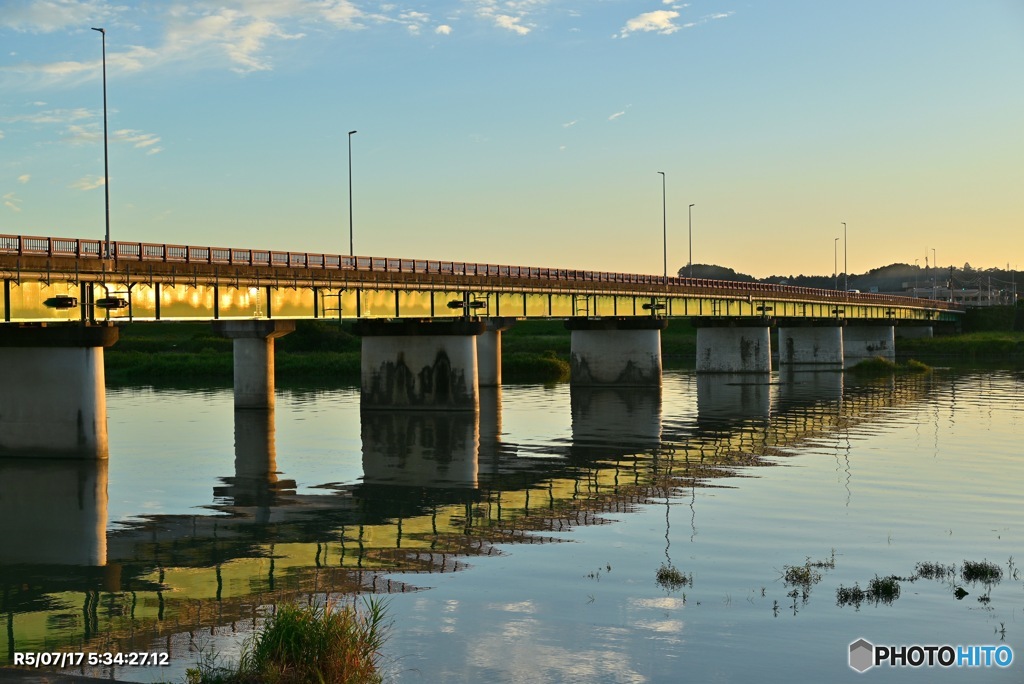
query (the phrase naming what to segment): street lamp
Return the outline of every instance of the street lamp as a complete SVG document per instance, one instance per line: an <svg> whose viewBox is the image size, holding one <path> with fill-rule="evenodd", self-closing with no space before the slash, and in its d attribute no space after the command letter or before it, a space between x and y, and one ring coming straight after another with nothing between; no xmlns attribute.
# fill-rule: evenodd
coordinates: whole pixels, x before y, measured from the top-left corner
<svg viewBox="0 0 1024 684"><path fill-rule="evenodd" d="M348 132L348 153L349 209L350 256L354 256L353 237L353 219L352 196L352 137L357 131L353 130Z"/></svg>
<svg viewBox="0 0 1024 684"><path fill-rule="evenodd" d="M837 236L834 240L834 289L838 291L838 280L837 257L837 247L839 238Z"/></svg>
<svg viewBox="0 0 1024 684"><path fill-rule="evenodd" d="M689 227L688 231L689 237L689 276L693 278L692 266L693 268L692 249L692 208L696 205L692 203L688 206L689 220Z"/></svg>
<svg viewBox="0 0 1024 684"><path fill-rule="evenodd" d="M662 175L663 179L663 267L664 271L663 275L667 278L667 222L666 199L666 177L665 172L659 171L658 174Z"/></svg>
<svg viewBox="0 0 1024 684"><path fill-rule="evenodd" d="M108 145L107 105L106 82L105 37L105 28L91 28L101 34L102 56L103 109L104 133L104 180L105 202L105 229L104 258L110 258L110 229L109 184Z"/></svg>
<svg viewBox="0 0 1024 684"><path fill-rule="evenodd" d="M847 256L848 258L847 243L847 226L846 222L841 223L844 227L844 233L843 237L844 241L844 290L849 290L848 283L848 263Z"/></svg>

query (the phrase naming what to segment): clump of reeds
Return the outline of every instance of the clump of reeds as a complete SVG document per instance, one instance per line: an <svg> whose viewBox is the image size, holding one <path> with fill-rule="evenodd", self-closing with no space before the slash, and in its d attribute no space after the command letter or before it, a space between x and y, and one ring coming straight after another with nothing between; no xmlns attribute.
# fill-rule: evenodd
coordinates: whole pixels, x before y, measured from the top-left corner
<svg viewBox="0 0 1024 684"><path fill-rule="evenodd" d="M692 586L693 581L692 576L682 572L673 566L667 565L663 563L656 572L656 581L658 585L668 590L676 590L687 585Z"/></svg>
<svg viewBox="0 0 1024 684"><path fill-rule="evenodd" d="M986 560L980 561L969 561L965 560L961 570L961 575L964 581L969 582L977 582L992 583L1000 581L1002 577L1002 569L997 565Z"/></svg>
<svg viewBox="0 0 1024 684"><path fill-rule="evenodd" d="M880 577L876 575L870 582L867 589L862 589L856 582L853 587L840 586L836 593L836 604L841 607L851 605L858 609L863 602L883 603L889 605L899 598L901 589L899 584L900 578L894 576Z"/></svg>
<svg viewBox="0 0 1024 684"><path fill-rule="evenodd" d="M298 684L328 682L339 684L359 684L382 681L377 661L386 636L385 603L371 598L366 600L362 611L353 604L340 605L331 600L307 605L281 604L246 644L237 669L214 666L216 658L208 658L196 668L188 671L188 684L247 684L259 682L269 684Z"/></svg>

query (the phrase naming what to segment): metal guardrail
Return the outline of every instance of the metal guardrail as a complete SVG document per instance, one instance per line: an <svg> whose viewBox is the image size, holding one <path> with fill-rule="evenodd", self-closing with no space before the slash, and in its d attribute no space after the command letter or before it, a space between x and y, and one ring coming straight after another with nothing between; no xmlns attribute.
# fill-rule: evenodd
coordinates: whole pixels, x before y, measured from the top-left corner
<svg viewBox="0 0 1024 684"><path fill-rule="evenodd" d="M860 293L772 284L683 277L672 277L599 271L384 257L356 256L149 243L111 242L111 254L116 261L192 263L342 271L346 270L489 277L646 285L664 285L699 290L708 294L750 296L759 298L804 296L826 301L898 305L950 310L963 310L950 302L892 295ZM0 254L88 259L101 259L104 252L102 240L6 235L0 235Z"/></svg>

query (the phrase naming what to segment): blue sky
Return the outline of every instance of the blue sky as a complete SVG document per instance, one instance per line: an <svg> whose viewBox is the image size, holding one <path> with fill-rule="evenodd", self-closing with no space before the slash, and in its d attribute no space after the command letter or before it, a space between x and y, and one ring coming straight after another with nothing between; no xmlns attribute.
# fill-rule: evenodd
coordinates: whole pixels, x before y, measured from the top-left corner
<svg viewBox="0 0 1024 684"><path fill-rule="evenodd" d="M111 230L113 239L348 253L348 130L352 135L354 244L356 253L656 273L662 272L662 176L666 172L669 271L688 263L688 204L693 203L693 259L758 275L832 272L835 258L843 266L843 220L846 224L851 273L898 261L923 265L934 249L939 265L1020 267L1024 261L1024 4L1018 0L963 2L663 0L460 0L373 2L358 0L254 0L114 2L99 0L0 0L0 233L98 238L104 231L101 61L100 26L107 30Z"/></svg>

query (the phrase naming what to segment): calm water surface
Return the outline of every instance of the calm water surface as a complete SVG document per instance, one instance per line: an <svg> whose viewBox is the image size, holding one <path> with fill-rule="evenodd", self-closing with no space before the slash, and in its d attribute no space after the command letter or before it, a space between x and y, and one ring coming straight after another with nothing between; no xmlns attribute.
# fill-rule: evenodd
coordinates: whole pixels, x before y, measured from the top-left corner
<svg viewBox="0 0 1024 684"><path fill-rule="evenodd" d="M276 413L233 412L231 390L112 389L108 392L110 457L106 465L0 459L0 602L6 625L0 632L0 665L10 665L15 652L49 650L162 650L173 654L170 668L102 668L86 672L128 681L181 681L201 648L231 658L268 608L278 602L385 592L392 625L384 659L387 682L416 682L925 681L1022 681L1024 671L1024 516L1019 500L1024 480L1024 374L1007 372L939 373L860 382L834 374L774 375L770 383L667 372L661 393L515 386L484 393L479 415L363 413L355 389L279 390ZM879 667L860 676L847 666L848 645L861 636L874 644L1008 645L1016 656L1011 668L920 670ZM1002 574L986 584L963 576L965 566L983 561ZM877 578L894 577L898 593L860 595ZM658 571L675 570L681 582L668 582Z"/></svg>

